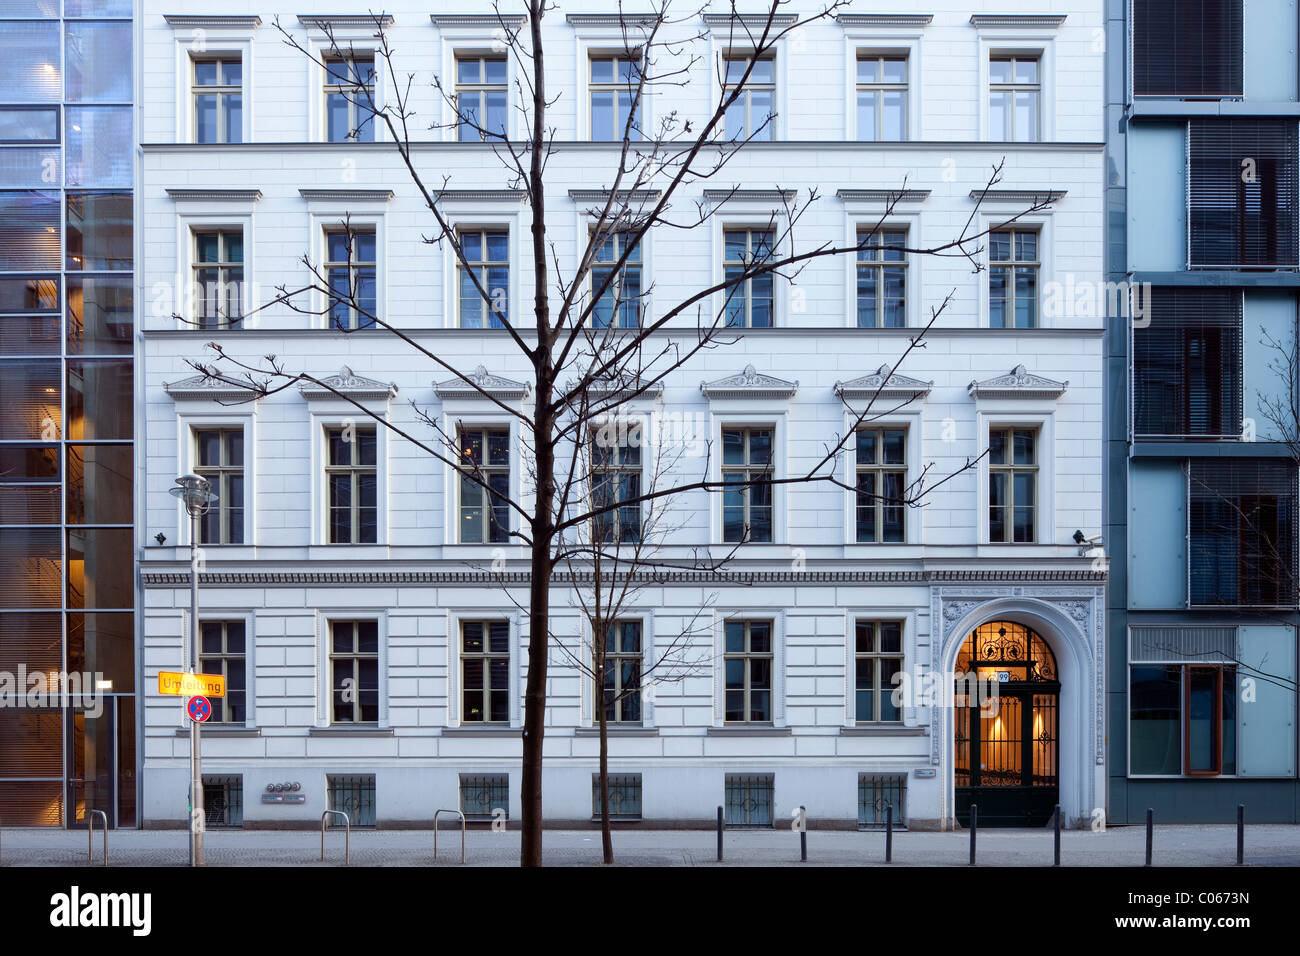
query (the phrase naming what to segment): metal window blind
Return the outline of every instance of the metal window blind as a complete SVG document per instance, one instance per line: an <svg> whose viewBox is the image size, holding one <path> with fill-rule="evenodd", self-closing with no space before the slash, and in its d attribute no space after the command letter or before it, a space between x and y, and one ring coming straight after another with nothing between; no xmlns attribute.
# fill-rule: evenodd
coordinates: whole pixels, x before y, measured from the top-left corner
<svg viewBox="0 0 1300 956"><path fill-rule="evenodd" d="M1235 658L1235 627L1140 626L1130 628L1130 663L1157 663L1174 662L1197 663L1225 663Z"/></svg>
<svg viewBox="0 0 1300 956"><path fill-rule="evenodd" d="M1300 131L1295 120L1275 119L1195 119L1188 123L1188 193L1189 265L1203 267L1257 266L1262 267L1292 267L1300 264L1300 244L1296 233L1297 171Z"/></svg>
<svg viewBox="0 0 1300 956"><path fill-rule="evenodd" d="M1150 298L1150 325L1133 330L1134 392L1134 432L1137 437L1193 436L1239 436L1242 428L1242 297L1238 289L1152 288Z"/></svg>
<svg viewBox="0 0 1300 956"><path fill-rule="evenodd" d="M1131 23L1132 28L1133 84L1135 96L1232 97L1243 94L1243 0L1133 0Z"/></svg>

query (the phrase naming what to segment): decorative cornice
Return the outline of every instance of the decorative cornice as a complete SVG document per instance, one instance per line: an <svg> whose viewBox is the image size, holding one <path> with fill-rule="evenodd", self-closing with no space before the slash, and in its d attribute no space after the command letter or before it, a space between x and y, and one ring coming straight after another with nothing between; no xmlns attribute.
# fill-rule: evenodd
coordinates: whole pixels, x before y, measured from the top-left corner
<svg viewBox="0 0 1300 956"><path fill-rule="evenodd" d="M792 201L795 197L798 190L762 189L706 189L703 194L706 201L717 204L728 202L758 202L767 203Z"/></svg>
<svg viewBox="0 0 1300 956"><path fill-rule="evenodd" d="M788 399L794 395L798 386L798 381L791 382L771 376L758 373L753 365L748 365L741 373L710 382L702 382L700 387L703 394L710 400L733 398L775 398Z"/></svg>
<svg viewBox="0 0 1300 956"><path fill-rule="evenodd" d="M498 28L521 29L527 21L526 14L504 14L499 16L494 14L431 14L430 19L433 24L441 28Z"/></svg>
<svg viewBox="0 0 1300 956"><path fill-rule="evenodd" d="M1036 203L1044 201L1054 203L1068 195L1066 190L991 190L973 189L969 195L970 199L977 201L990 202L1025 202Z"/></svg>
<svg viewBox="0 0 1300 956"><path fill-rule="evenodd" d="M860 399L878 397L891 400L924 397L928 395L934 385L933 381L927 382L898 374L891 375L889 365L881 365L877 372L845 382L836 382L834 388L836 395L844 399Z"/></svg>
<svg viewBox="0 0 1300 956"><path fill-rule="evenodd" d="M199 28L210 29L255 29L261 26L261 17L256 15L170 15L165 14L164 19L170 27L181 29Z"/></svg>
<svg viewBox="0 0 1300 956"><path fill-rule="evenodd" d="M530 385L488 373L485 367L481 365L463 379L457 378L433 385L435 392L441 399L491 398L503 401L518 400L526 397L530 391Z"/></svg>
<svg viewBox="0 0 1300 956"><path fill-rule="evenodd" d="M1024 365L1018 365L1008 374L982 381L972 381L967 388L971 396L984 399L993 398L1047 398L1058 399L1064 394L1068 386L1068 381L1060 382L1028 373Z"/></svg>
<svg viewBox="0 0 1300 956"><path fill-rule="evenodd" d="M256 202L262 198L262 192L258 189L200 189L166 188L166 192L173 201L182 202L215 202L248 203Z"/></svg>
<svg viewBox="0 0 1300 956"><path fill-rule="evenodd" d="M196 401L238 402L254 400L259 396L253 388L242 386L220 379L199 374L171 383L164 383L164 389L174 401Z"/></svg>
<svg viewBox="0 0 1300 956"><path fill-rule="evenodd" d="M653 26L662 21L663 17L654 13L634 13L624 12L605 14L567 14L566 21L571 25L577 27L596 27Z"/></svg>
<svg viewBox="0 0 1300 956"><path fill-rule="evenodd" d="M662 194L661 190L642 189L632 190L617 190L616 201L623 203L642 203L657 200ZM611 194L609 190L595 189L570 189L568 193L571 200L581 203L594 202L604 202L608 200Z"/></svg>
<svg viewBox="0 0 1300 956"><path fill-rule="evenodd" d="M338 374L321 380L322 384L307 381L298 388L300 392L307 401L330 399L339 397L339 393L348 398L356 400L389 400L396 396L398 390L396 385L375 380L356 375L349 366L344 366Z"/></svg>
<svg viewBox="0 0 1300 956"><path fill-rule="evenodd" d="M656 381L649 384L631 383L621 386L605 382L593 384L587 388L587 393L602 400L607 400L620 397L630 397L635 393L636 398L656 397L662 394L664 386L662 381Z"/></svg>
<svg viewBox="0 0 1300 956"><path fill-rule="evenodd" d="M343 189L299 188L300 197L309 202L390 202L395 194L392 189Z"/></svg>
<svg viewBox="0 0 1300 956"><path fill-rule="evenodd" d="M373 27L377 28L381 27L386 28L392 26L394 19L392 15L385 14L365 15L301 15L297 17L299 24L305 27L324 30Z"/></svg>
<svg viewBox="0 0 1300 956"><path fill-rule="evenodd" d="M1005 15L983 14L975 14L970 17L970 23L979 28L1058 28L1063 25L1066 19L1066 15L1031 15L1011 14Z"/></svg>
<svg viewBox="0 0 1300 956"><path fill-rule="evenodd" d="M894 202L922 202L930 196L932 190L926 189L839 189L836 194L838 198L845 202L881 202L885 203Z"/></svg>
<svg viewBox="0 0 1300 956"><path fill-rule="evenodd" d="M722 13L720 14L703 14L703 20L714 31L734 25L739 25L750 31L755 30L762 30L770 18L767 14L738 14ZM797 16L793 14L782 14L770 17L774 29L783 29L793 25L797 20Z"/></svg>
<svg viewBox="0 0 1300 956"><path fill-rule="evenodd" d="M922 27L930 25L933 19L933 14L842 14L835 17L836 22L841 26L850 27Z"/></svg>
<svg viewBox="0 0 1300 956"><path fill-rule="evenodd" d="M435 202L445 201L450 202L524 202L528 194L526 189L445 189L436 194Z"/></svg>

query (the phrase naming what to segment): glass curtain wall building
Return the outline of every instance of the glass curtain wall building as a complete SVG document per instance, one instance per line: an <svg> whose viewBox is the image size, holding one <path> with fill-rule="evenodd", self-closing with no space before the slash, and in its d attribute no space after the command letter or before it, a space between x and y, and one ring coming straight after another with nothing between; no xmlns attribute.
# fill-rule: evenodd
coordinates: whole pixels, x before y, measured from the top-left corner
<svg viewBox="0 0 1300 956"><path fill-rule="evenodd" d="M111 826L136 826L135 566L133 533L133 180L134 176L132 0L0 0L0 56L8 65L0 97L0 818L6 826L84 826L87 810L104 810Z"/></svg>

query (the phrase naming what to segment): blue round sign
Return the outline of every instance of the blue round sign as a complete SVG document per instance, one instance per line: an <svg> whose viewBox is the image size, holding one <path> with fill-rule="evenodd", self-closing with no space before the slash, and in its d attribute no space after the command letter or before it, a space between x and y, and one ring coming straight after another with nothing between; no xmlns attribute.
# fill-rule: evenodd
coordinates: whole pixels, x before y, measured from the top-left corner
<svg viewBox="0 0 1300 956"><path fill-rule="evenodd" d="M212 712L211 704L207 697L203 696L192 696L187 703L187 713L191 720L201 722L208 720Z"/></svg>

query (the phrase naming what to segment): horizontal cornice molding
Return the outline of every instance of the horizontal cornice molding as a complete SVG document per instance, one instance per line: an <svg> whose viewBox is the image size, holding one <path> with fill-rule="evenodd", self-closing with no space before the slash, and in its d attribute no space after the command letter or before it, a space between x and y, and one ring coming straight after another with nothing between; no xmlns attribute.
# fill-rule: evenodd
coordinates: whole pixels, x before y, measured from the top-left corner
<svg viewBox="0 0 1300 956"><path fill-rule="evenodd" d="M176 202L215 202L248 203L256 202L262 198L262 192L258 189L206 189L184 188L168 188L164 191Z"/></svg>
<svg viewBox="0 0 1300 956"><path fill-rule="evenodd" d="M616 201L625 203L632 202L646 202L656 200L662 195L662 191L657 189L645 189L627 190L617 190ZM612 193L608 190L592 189L572 189L568 191L569 198L576 202L606 202Z"/></svg>
<svg viewBox="0 0 1300 956"><path fill-rule="evenodd" d="M435 194L435 201L458 202L524 202L528 195L527 190L519 189L445 189Z"/></svg>
<svg viewBox="0 0 1300 956"><path fill-rule="evenodd" d="M840 571L794 570L739 572L684 571L634 572L632 580L638 583L691 586L708 585L759 586L773 584L846 584L1037 583L1050 582L1103 583L1108 579L1106 571L1056 569L1029 571L989 570L897 571ZM340 572L320 571L207 571L199 573L199 585L238 587L284 585L358 586L389 585L482 585L496 588L505 585L526 585L532 580L530 571L389 571L377 570ZM173 571L141 571L144 587L189 587L189 569ZM592 584L592 573L563 571L553 574L553 584L583 586ZM602 581L625 580L627 575L602 574ZM215 551L208 550L208 557L211 562Z"/></svg>
<svg viewBox="0 0 1300 956"><path fill-rule="evenodd" d="M566 21L571 25L577 27L616 27L633 26L637 27L652 26L660 22L663 18L659 15L652 12L644 13L622 12L624 13L594 14L567 14Z"/></svg>
<svg viewBox="0 0 1300 956"><path fill-rule="evenodd" d="M299 188L300 197L309 202L390 202L394 195L394 191L390 189L339 189Z"/></svg>
<svg viewBox="0 0 1300 956"><path fill-rule="evenodd" d="M842 26L849 27L922 27L930 25L933 19L933 14L840 14L835 17L836 22Z"/></svg>
<svg viewBox="0 0 1300 956"><path fill-rule="evenodd" d="M853 152L868 157L887 152L915 152L943 156L955 152L985 152L995 159L1008 151L1032 153L1100 153L1106 148L1103 141L997 142L970 140L914 140L900 141L806 140L747 142L743 148L767 153L780 151L824 153L829 152ZM299 141L205 144L154 141L140 144L143 150L154 153L207 151L220 152L265 152L288 153L297 151L314 156L326 149L385 152L391 150L392 142L356 143L330 143ZM412 152L494 151L500 147L492 142L462 142L438 140L416 140L408 144ZM556 140L547 144L553 152L585 152L618 153L624 148L621 140Z"/></svg>
<svg viewBox="0 0 1300 956"><path fill-rule="evenodd" d="M716 31L722 28L737 26L749 31L761 31L768 22L769 18L768 14L738 14L722 13L720 14L703 14L703 20L712 30ZM793 25L799 19L793 14L780 14L770 17L773 30L783 29Z"/></svg>
<svg viewBox="0 0 1300 956"><path fill-rule="evenodd" d="M706 201L717 204L728 202L784 202L793 200L797 194L797 190L765 189L705 189L703 194Z"/></svg>
<svg viewBox="0 0 1300 956"><path fill-rule="evenodd" d="M353 14L351 15L298 15L297 20L301 26L319 29L375 28L392 26L394 19L392 15L384 14Z"/></svg>
<svg viewBox="0 0 1300 956"><path fill-rule="evenodd" d="M1034 203L1045 201L1055 203L1067 195L1067 190L1015 190L1011 189L1003 190L992 189L988 190L972 189L969 194L970 199L987 203L1026 202Z"/></svg>
<svg viewBox="0 0 1300 956"><path fill-rule="evenodd" d="M441 28L499 28L503 26L512 29L520 29L527 21L526 14L504 14L499 16L494 14L431 14L430 19L433 24Z"/></svg>
<svg viewBox="0 0 1300 956"><path fill-rule="evenodd" d="M183 29L201 28L206 29L257 29L262 23L260 16L254 15L185 15L165 14L164 18L168 25L174 28Z"/></svg>
<svg viewBox="0 0 1300 956"><path fill-rule="evenodd" d="M843 202L922 202L932 194L930 189L839 189L836 194Z"/></svg>
<svg viewBox="0 0 1300 956"><path fill-rule="evenodd" d="M1026 28L1052 29L1061 27L1067 19L1066 15L1033 15L1011 14L975 14L970 17L970 23L979 28Z"/></svg>

